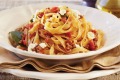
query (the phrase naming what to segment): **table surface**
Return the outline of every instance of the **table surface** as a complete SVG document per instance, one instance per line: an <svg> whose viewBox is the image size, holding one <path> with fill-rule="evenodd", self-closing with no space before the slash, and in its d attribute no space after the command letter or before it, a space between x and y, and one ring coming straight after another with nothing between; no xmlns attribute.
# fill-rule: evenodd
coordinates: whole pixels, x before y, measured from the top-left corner
<svg viewBox="0 0 120 80"><path fill-rule="evenodd" d="M0 0L0 11L3 10L18 6L30 4L34 4L47 1L51 1L56 2L56 1L60 2L60 1L64 2L77 4L90 6L93 7L94 7L94 4L96 0L84 0L85 1L89 1L89 4L85 3L81 3L81 1L84 1L82 0L68 0L70 1L66 0ZM7 79L12 80L38 80L36 79L24 78L15 76L11 74L5 73L0 73L0 80L9 80ZM93 79L90 80L120 80L120 72L119 72L111 75L106 76Z"/></svg>

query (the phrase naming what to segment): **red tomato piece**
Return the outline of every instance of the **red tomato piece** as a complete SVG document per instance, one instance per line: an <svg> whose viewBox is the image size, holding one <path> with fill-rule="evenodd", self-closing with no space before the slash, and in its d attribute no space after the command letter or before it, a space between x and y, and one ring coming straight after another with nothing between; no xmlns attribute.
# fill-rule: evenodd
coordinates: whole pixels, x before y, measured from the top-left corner
<svg viewBox="0 0 120 80"><path fill-rule="evenodd" d="M91 33L92 31L95 35L97 32L96 30L91 30Z"/></svg>
<svg viewBox="0 0 120 80"><path fill-rule="evenodd" d="M95 50L96 48L95 44L93 40L90 40L89 43L89 50Z"/></svg>
<svg viewBox="0 0 120 80"><path fill-rule="evenodd" d="M70 38L71 38L72 32L67 32L69 33L65 33L66 36Z"/></svg>
<svg viewBox="0 0 120 80"><path fill-rule="evenodd" d="M46 38L45 41L47 44L49 42L49 38Z"/></svg>
<svg viewBox="0 0 120 80"><path fill-rule="evenodd" d="M25 45L27 45L27 42L24 40L22 40L22 43Z"/></svg>
<svg viewBox="0 0 120 80"><path fill-rule="evenodd" d="M62 16L61 21L65 23L67 20L67 18L66 17L63 17Z"/></svg>
<svg viewBox="0 0 120 80"><path fill-rule="evenodd" d="M53 7L52 9L51 7L51 12L56 13L60 11L61 10L57 7Z"/></svg>
<svg viewBox="0 0 120 80"><path fill-rule="evenodd" d="M36 35L35 31L33 34L30 34L30 39Z"/></svg>
<svg viewBox="0 0 120 80"><path fill-rule="evenodd" d="M45 41L47 44L52 46L54 43L51 38L46 38Z"/></svg>
<svg viewBox="0 0 120 80"><path fill-rule="evenodd" d="M33 26L33 24L28 24L25 26L27 29L31 29Z"/></svg>
<svg viewBox="0 0 120 80"><path fill-rule="evenodd" d="M45 14L42 12L41 11L38 15L39 18L43 18L41 17Z"/></svg>

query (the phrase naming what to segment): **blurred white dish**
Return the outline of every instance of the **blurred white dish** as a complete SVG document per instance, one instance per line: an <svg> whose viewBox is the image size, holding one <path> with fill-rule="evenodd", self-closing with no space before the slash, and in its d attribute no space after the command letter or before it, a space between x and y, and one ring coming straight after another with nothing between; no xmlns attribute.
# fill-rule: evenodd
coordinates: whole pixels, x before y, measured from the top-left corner
<svg viewBox="0 0 120 80"><path fill-rule="evenodd" d="M108 13L100 11L96 9L73 4L54 3L40 3L40 4L24 6L22 6L7 10L0 12L0 46L9 50L13 52L15 52L15 54L18 54L30 57L33 57L42 59L59 60L71 60L71 62L73 62L75 61L71 59L81 60L79 59L85 58L90 56L94 56L100 54L117 46L120 44L120 34L119 36L120 28L120 20L116 17ZM87 21L91 22L96 29L99 29L103 31L105 35L105 42L104 46L100 49L95 51L91 51L87 53L79 53L67 55L49 55L34 53L21 50L13 47L9 42L8 38L8 34L9 32L14 30L20 26L28 22L32 16L32 15L35 11L35 10L48 7L54 6L58 6L59 5L65 5L73 9L80 11L80 13L84 15Z"/></svg>
<svg viewBox="0 0 120 80"><path fill-rule="evenodd" d="M47 73L32 71L28 71L17 69L4 69L0 70L0 72L3 72L10 73L17 76L22 77L33 78L37 79L50 80L86 80L99 77L108 75L113 74L120 71L120 67L119 69L104 70L99 70L93 71L86 73L81 73L83 74L77 73Z"/></svg>

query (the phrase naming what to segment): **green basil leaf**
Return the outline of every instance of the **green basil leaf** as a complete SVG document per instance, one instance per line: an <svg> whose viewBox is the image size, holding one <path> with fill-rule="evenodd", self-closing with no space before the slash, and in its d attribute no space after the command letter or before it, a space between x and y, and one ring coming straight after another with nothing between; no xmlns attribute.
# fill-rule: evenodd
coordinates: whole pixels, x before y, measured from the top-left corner
<svg viewBox="0 0 120 80"><path fill-rule="evenodd" d="M9 42L15 42L13 43L17 45L22 38L22 32L16 31L11 31L13 32L9 32L9 37L11 41Z"/></svg>

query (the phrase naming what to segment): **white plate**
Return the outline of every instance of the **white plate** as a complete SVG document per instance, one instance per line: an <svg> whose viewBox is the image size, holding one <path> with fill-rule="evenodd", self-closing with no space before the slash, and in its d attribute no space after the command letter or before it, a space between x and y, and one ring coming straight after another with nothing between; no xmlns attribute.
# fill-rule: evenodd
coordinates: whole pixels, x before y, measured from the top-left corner
<svg viewBox="0 0 120 80"><path fill-rule="evenodd" d="M100 11L96 9L88 7L86 7L78 5L71 4L55 3L40 3L40 4L24 6L18 7L11 9L0 12L0 46L5 48L18 54L31 57L42 58L42 59L63 60L63 59L66 60L72 59L83 58L91 56L100 54L117 46L120 44L120 34L119 36L120 30L120 22L118 18L108 13ZM84 15L87 20L88 21L92 23L95 28L103 30L103 31L105 34L105 45L100 49L95 51L91 51L87 53L79 53L68 55L46 55L42 54L32 53L18 49L15 48L10 45L8 39L8 32L15 30L15 29L21 25L22 25L28 22L37 8L38 9L54 6L58 6L59 5L65 5L73 9L80 11L80 13Z"/></svg>
<svg viewBox="0 0 120 80"><path fill-rule="evenodd" d="M0 70L0 72L3 72L10 73L17 76L22 77L33 78L37 79L52 80L81 80L82 78L82 80L95 78L108 75L113 74L120 71L120 67L119 69L104 70L93 71L86 73L81 73L83 74L77 73L46 73L40 72L30 71L26 71L18 69L4 69Z"/></svg>

